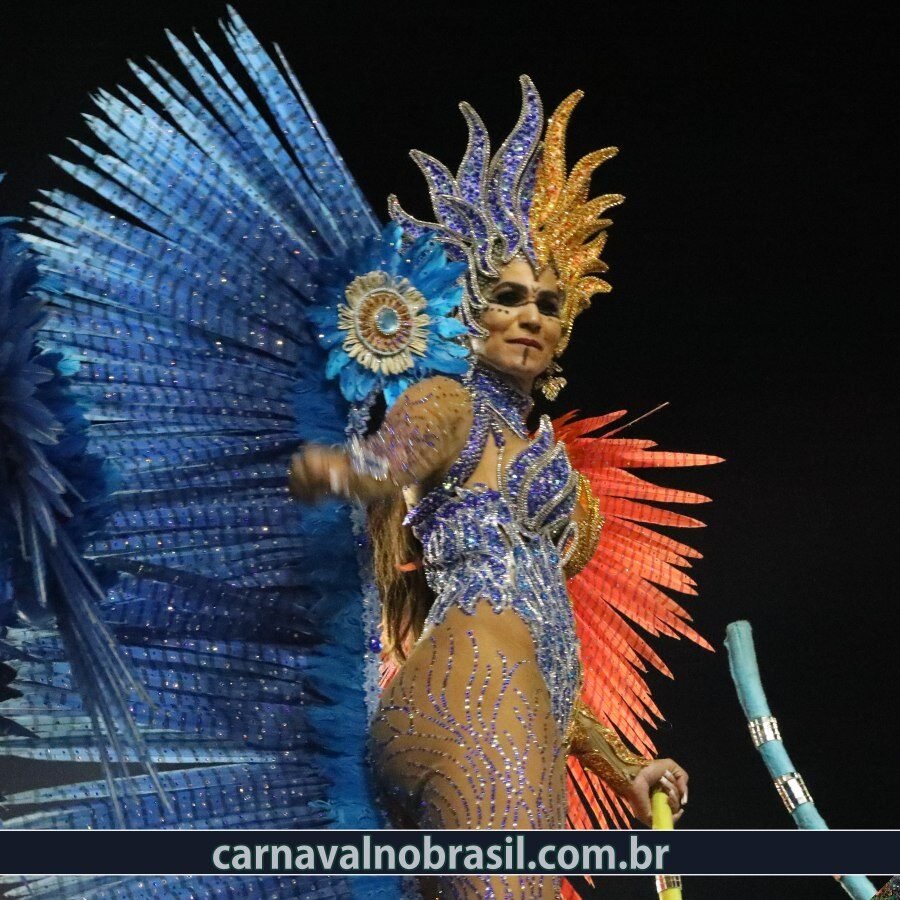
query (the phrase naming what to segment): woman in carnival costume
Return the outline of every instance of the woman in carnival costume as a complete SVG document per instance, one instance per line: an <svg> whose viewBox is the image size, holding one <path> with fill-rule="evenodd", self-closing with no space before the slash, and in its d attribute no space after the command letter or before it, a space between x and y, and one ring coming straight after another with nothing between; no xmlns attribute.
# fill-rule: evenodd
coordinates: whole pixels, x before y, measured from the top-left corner
<svg viewBox="0 0 900 900"><path fill-rule="evenodd" d="M616 435L621 412L588 419L542 419L534 436L525 425L536 385L552 400L564 383L557 362L592 294L609 290L600 256L616 194L587 199L591 174L614 150L592 152L567 172L564 135L579 93L567 97L544 126L541 98L525 76L520 120L493 155L480 117L463 103L470 139L457 175L424 153L412 154L428 180L436 222L416 221L391 200L392 225L381 227L280 54L270 58L233 11L223 31L243 70L239 78L200 37L200 55L171 38L196 92L156 63L132 69L152 99L101 92L89 124L108 152L78 144L89 164L59 164L124 216L62 191L48 191L27 263L18 249L7 269L29 265L29 278L8 278L1 299L19 314L18 351L6 357L8 384L21 384L8 411L7 495L18 533L2 533L4 704L0 752L38 759L100 760L106 779L7 795L8 827L376 827L384 821L372 798L372 780L393 823L423 827L550 828L626 824L628 808L646 822L651 788L664 788L677 815L687 799L687 775L672 759L657 759L647 729L657 712L642 675L647 664L669 671L637 630L701 640L665 589L695 593L684 569L697 551L647 526L701 524L647 502L703 502L701 495L653 486L626 469L711 464L715 456L654 451L652 442ZM553 896L570 886L537 878L444 879L446 896ZM343 895L340 882L264 876L240 879L247 896ZM157 894L214 896L222 879L156 879ZM11 890L65 897L72 879L38 879ZM100 897L131 888L131 880L96 878L90 888ZM388 407L381 428L367 435L372 408L381 396ZM396 887L362 879L353 889L389 897ZM262 115L241 84L248 77L267 106ZM146 775L130 774L128 761L144 763Z"/></svg>
<svg viewBox="0 0 900 900"><path fill-rule="evenodd" d="M606 240L606 211L623 199L616 194L587 199L591 174L616 151L610 147L587 156L567 175L564 156L565 129L581 93L569 95L543 128L541 101L529 78L522 77L523 105L517 126L492 158L485 126L468 103L461 106L469 128L469 145L456 177L439 161L415 150L412 155L427 178L437 223L426 223L408 216L392 196L389 208L407 243L430 236L466 266L459 316L467 324L474 362L459 380L441 374L416 382L393 403L378 433L345 449L308 447L292 461L292 491L304 501L332 493L371 503L373 546L389 653L400 669L391 672L372 728L372 762L396 826L442 828L562 828L567 817L566 762L570 753L647 822L651 787L663 786L677 815L687 795L687 773L670 758L652 761L630 753L614 731L600 722L611 714L604 672L582 672L576 613L584 615L589 651L597 648L590 624L591 587L577 594L575 611L565 585L594 559L603 536L604 515L589 476L607 493L603 461L582 454L585 472L575 469L546 416L532 440L526 423L536 385L553 400L564 383L557 360L569 342L576 317L595 293L609 291L600 254ZM347 358L377 371L396 353L410 352L412 320L381 282L350 287L342 321ZM455 895L553 896L553 887L531 878L454 881ZM596 561L593 576L616 584L603 560ZM590 422L573 433L593 430L600 422Z"/></svg>

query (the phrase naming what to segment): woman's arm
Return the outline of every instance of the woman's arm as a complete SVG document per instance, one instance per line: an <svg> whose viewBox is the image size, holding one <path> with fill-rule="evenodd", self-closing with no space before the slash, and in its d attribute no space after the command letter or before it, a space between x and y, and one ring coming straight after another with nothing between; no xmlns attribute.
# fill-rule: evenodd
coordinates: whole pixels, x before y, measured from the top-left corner
<svg viewBox="0 0 900 900"><path fill-rule="evenodd" d="M650 791L658 787L665 790L676 821L681 816L682 808L687 802L688 775L673 759L648 760L631 753L614 730L601 724L586 705L579 701L574 711L569 752L586 768L598 776L614 791L629 803L636 817L650 827L652 820Z"/></svg>
<svg viewBox="0 0 900 900"><path fill-rule="evenodd" d="M441 375L418 382L402 394L387 413L380 429L367 439L352 441L343 449L310 444L292 458L289 480L290 492L298 499L313 502L326 495L348 496L365 502L390 496L404 487L430 480L445 471L463 448L472 423L472 411L470 393L458 382Z"/></svg>

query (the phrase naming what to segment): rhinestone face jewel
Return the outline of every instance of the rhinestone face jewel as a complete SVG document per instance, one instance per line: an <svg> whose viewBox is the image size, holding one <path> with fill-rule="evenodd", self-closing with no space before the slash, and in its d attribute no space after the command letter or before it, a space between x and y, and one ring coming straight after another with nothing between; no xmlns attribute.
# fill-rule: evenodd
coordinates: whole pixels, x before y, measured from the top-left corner
<svg viewBox="0 0 900 900"><path fill-rule="evenodd" d="M407 281L381 271L373 271L357 277L347 287L345 293L346 302L338 307L338 328L347 332L343 345L344 350L361 365L376 373L397 374L411 369L414 364L413 354L423 355L427 345L427 330L430 320L425 312L426 301L422 294Z"/></svg>

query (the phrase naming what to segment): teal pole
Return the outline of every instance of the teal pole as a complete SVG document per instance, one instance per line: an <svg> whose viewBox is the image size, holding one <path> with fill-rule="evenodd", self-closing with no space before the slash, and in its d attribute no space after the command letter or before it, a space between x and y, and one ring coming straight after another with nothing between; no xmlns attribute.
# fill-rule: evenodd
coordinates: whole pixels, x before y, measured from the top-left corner
<svg viewBox="0 0 900 900"><path fill-rule="evenodd" d="M802 778L797 771L784 746L776 720L772 715L762 686L750 623L745 621L737 621L727 625L725 643L728 654L731 675L755 744L788 811L800 829L827 830L827 825L815 806ZM862 875L840 876L839 882L847 894L855 900L872 900L877 891L870 881Z"/></svg>

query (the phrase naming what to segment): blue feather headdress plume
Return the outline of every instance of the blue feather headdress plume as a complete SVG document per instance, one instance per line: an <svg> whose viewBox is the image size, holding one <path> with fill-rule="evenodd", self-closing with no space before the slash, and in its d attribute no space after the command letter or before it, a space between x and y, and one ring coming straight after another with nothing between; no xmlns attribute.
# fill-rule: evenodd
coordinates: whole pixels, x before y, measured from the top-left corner
<svg viewBox="0 0 900 900"><path fill-rule="evenodd" d="M450 256L468 262L468 290L461 306L466 325L477 331L476 321L482 304L480 279L497 278L499 267L518 255L535 260L528 220L544 122L541 98L530 78L521 75L522 103L519 117L513 129L492 157L487 129L477 112L466 102L459 104L469 131L467 147L455 177L442 162L416 149L409 153L425 177L432 205L437 221L432 223L415 218L404 211L394 195L389 196L389 213L411 240L426 235L434 237L446 246Z"/></svg>

